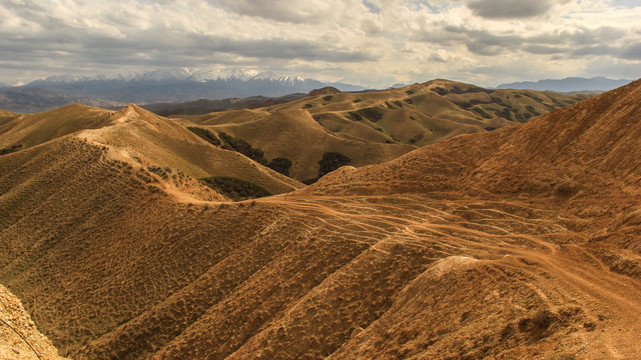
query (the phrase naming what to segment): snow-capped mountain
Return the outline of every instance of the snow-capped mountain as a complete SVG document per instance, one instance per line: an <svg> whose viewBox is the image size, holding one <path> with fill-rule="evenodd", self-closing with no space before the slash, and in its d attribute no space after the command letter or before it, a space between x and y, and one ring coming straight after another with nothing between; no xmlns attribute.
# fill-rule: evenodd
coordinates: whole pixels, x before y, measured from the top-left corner
<svg viewBox="0 0 641 360"><path fill-rule="evenodd" d="M234 69L200 69L180 68L182 69L162 70L157 70L146 72L128 72L110 76L106 75L97 75L92 77L71 75L56 75L50 76L43 80L36 80L28 85L64 84L68 84L80 82L97 81L121 81L140 82L144 81L159 82L190 81L198 82L239 80L237 81L261 80L274 81L282 83L303 83L305 79L296 75L279 74L269 71L263 72Z"/></svg>
<svg viewBox="0 0 641 360"><path fill-rule="evenodd" d="M112 101L146 103L190 101L203 98L212 99L258 96L276 97L296 93L306 93L312 90L330 85L346 91L362 90L362 87L345 84L329 84L295 75L234 69L198 69L182 68L169 70L158 70L146 72L128 72L113 76L101 75L91 77L68 75L51 76L43 80L37 80L23 86L27 88L41 88L67 95L98 98Z"/></svg>

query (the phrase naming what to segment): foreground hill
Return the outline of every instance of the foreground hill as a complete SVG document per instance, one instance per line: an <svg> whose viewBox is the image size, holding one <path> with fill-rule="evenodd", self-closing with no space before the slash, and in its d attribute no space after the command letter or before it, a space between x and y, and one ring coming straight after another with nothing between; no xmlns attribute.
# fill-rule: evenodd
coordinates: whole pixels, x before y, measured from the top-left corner
<svg viewBox="0 0 641 360"><path fill-rule="evenodd" d="M314 119L307 111L300 109L293 110L244 110L210 114L200 118L198 125L219 134L224 133L247 141L264 151L268 158L286 158L293 163L289 170L289 176L301 180L313 179L319 175L319 162L326 153L337 153L345 155L350 159L349 164L355 166L370 165L393 159L415 149L414 146L402 144L391 144L375 141L370 141L330 131L319 124Z"/></svg>
<svg viewBox="0 0 641 360"><path fill-rule="evenodd" d="M45 336L38 332L19 300L4 287L0 284L0 323L0 358L4 359L27 360L36 359L59 360L64 360L64 358L57 356L58 351Z"/></svg>
<svg viewBox="0 0 641 360"><path fill-rule="evenodd" d="M397 160L357 169L345 167L327 175L312 186L286 194L241 202L190 200L194 185L171 192L161 176L121 164L120 147L102 145L83 132L0 156L0 281L22 300L37 325L65 355L83 359L194 358L265 359L328 358L332 359L513 358L635 358L641 349L641 286L638 205L640 199L638 141L641 130L641 86L639 82L538 118L528 123L481 134L461 136L410 152Z"/></svg>
<svg viewBox="0 0 641 360"><path fill-rule="evenodd" d="M303 185L296 181L257 163L237 152L225 150L210 144L184 127L133 105L128 106L117 112L74 104L59 109L34 114L8 115L7 121L0 123L0 149L15 150L29 148L71 135L89 140L94 144L108 147L118 153L122 161L138 166L141 161L152 166L174 169L197 179L213 176L229 177L246 181L261 187L272 193L287 192Z"/></svg>

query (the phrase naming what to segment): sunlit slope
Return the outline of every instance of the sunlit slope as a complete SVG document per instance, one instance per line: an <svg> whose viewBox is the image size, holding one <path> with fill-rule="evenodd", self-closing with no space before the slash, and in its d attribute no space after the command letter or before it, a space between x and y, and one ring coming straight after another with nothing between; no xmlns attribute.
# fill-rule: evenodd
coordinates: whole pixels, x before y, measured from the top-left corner
<svg viewBox="0 0 641 360"><path fill-rule="evenodd" d="M53 110L34 114L21 114L5 115L0 117L0 149L14 145L20 145L24 148L36 145L82 130L99 128L107 125L111 122L110 114L113 112L106 110L87 106L80 104L73 104ZM3 120L7 117L11 119L9 121Z"/></svg>
<svg viewBox="0 0 641 360"><path fill-rule="evenodd" d="M156 115L134 105L130 106L113 115L114 125L94 131L88 131L79 135L96 142L116 147L122 151L138 153L158 164L178 169L195 178L202 178L212 176L225 176L241 179L262 187L275 194L289 191L302 186L299 182L278 173L236 152L225 150L207 143L187 129L171 120Z"/></svg>
<svg viewBox="0 0 641 360"><path fill-rule="evenodd" d="M3 323L0 327L0 358L4 359L25 360L47 359L48 360L64 360L64 358L57 356L58 351L51 343L51 341L41 334L36 328L19 300L10 291L0 284L0 318Z"/></svg>
<svg viewBox="0 0 641 360"><path fill-rule="evenodd" d="M492 130L516 123L521 123L552 110L586 99L587 95L568 95L559 93L524 90L493 90L481 88L473 85L445 80L434 80L421 84L416 84L406 87L374 92L352 93L337 93L313 96L270 108L271 109L289 109L302 108L308 110L320 124L333 131L348 134L370 140L375 140L375 131L385 136L378 141L411 144L420 146L440 141L461 134L478 133Z"/></svg>
<svg viewBox="0 0 641 360"><path fill-rule="evenodd" d="M269 169L236 152L225 150L212 146L182 126L174 122L132 105L115 112L76 104L41 113L20 115L13 118L0 127L5 130L0 133L0 147L24 149L72 134L88 139L94 143L109 147L121 152L123 156L133 158L142 157L163 168L173 168L195 178L201 178L213 176L224 176L241 179L262 187L272 193L283 193L303 185L296 181Z"/></svg>
<svg viewBox="0 0 641 360"><path fill-rule="evenodd" d="M286 158L292 161L290 176L301 180L312 179L318 176L319 168L319 162L326 152L337 152L345 155L351 159L350 165L358 166L374 164L393 159L412 150L412 146L400 144L387 144L365 140L331 132L320 125L305 110L283 110L281 111L265 112L239 111L236 116L230 117L235 122L205 127L216 133L222 132L244 140L263 150L268 159L279 158ZM221 114L220 118L225 118L228 114ZM204 123L214 122L213 118Z"/></svg>

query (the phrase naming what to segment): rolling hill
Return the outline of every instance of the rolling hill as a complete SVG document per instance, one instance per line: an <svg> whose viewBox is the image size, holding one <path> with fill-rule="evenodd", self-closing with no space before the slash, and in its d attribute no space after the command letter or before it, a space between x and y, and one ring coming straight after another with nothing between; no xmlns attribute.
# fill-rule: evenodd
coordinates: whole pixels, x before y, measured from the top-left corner
<svg viewBox="0 0 641 360"><path fill-rule="evenodd" d="M119 111L112 111L75 104L51 111L33 114L11 115L0 127L0 149L27 149L62 139L66 136L73 136L88 140L93 144L114 150L112 156L137 168L141 167L154 169L162 178L173 174L179 176L187 175L198 179L214 176L228 177L245 181L256 185L273 194L286 192L302 186L300 183L255 162L237 152L223 149L212 145L187 129L171 121L151 113L132 104Z"/></svg>
<svg viewBox="0 0 641 360"><path fill-rule="evenodd" d="M224 133L241 139L262 150L269 159L285 159L292 163L289 175L299 181L312 182L319 174L319 162L323 161L325 154L339 154L350 160L344 163L355 167L380 163L397 157L421 146L441 141L461 134L485 132L521 122L589 97L585 95L566 95L549 92L502 90L488 90L471 85L444 80L435 80L422 84L415 84L404 88L354 93L345 93L330 87L315 90L305 98L255 109L241 109L215 112L203 115L173 115L173 119L186 120L182 124L187 127L196 125L217 134Z"/></svg>
<svg viewBox="0 0 641 360"><path fill-rule="evenodd" d="M230 203L211 190L209 199L197 195L204 188L186 176L166 179L130 155L139 140L146 145L135 148L162 166L171 159L149 144L162 133L174 140L189 135L180 124L171 124L132 105L113 116L113 124L99 129L87 129L0 156L0 282L20 298L40 330L67 356L82 359L174 359L197 358L261 359L520 358L634 358L640 350L641 262L638 215L640 166L638 143L641 128L641 80L522 124L479 134L459 136L411 152L383 164L335 170L311 186L281 195ZM185 183L179 188L167 185L172 181Z"/></svg>

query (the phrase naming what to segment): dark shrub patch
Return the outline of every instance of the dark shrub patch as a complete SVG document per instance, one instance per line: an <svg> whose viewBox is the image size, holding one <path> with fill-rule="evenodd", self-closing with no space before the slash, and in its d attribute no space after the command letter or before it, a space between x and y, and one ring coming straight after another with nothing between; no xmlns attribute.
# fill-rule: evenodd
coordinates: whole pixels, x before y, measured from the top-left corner
<svg viewBox="0 0 641 360"><path fill-rule="evenodd" d="M284 175L289 176L289 170L292 164L291 160L290 160L286 158L273 158L272 161L267 164L268 167Z"/></svg>
<svg viewBox="0 0 641 360"><path fill-rule="evenodd" d="M358 103L362 101L361 99L357 99L353 100L353 103Z"/></svg>
<svg viewBox="0 0 641 360"><path fill-rule="evenodd" d="M187 127L188 131L189 130L206 141L216 146L220 145L221 141L210 131L209 130L197 127Z"/></svg>
<svg viewBox="0 0 641 360"><path fill-rule="evenodd" d="M323 97L324 102L325 101L329 101L333 99L333 96L329 95L327 95Z"/></svg>
<svg viewBox="0 0 641 360"><path fill-rule="evenodd" d="M343 154L336 152L326 152L323 156L319 163L320 167L318 176L319 178L330 172L335 170L343 166L351 164L351 159Z"/></svg>
<svg viewBox="0 0 641 360"><path fill-rule="evenodd" d="M405 99L404 101L409 104L413 104L414 103L413 99L409 98Z"/></svg>
<svg viewBox="0 0 641 360"><path fill-rule="evenodd" d="M534 95L530 94L525 94L525 96L527 96L538 102L542 103L543 101L542 99Z"/></svg>
<svg viewBox="0 0 641 360"><path fill-rule="evenodd" d="M362 120L362 116L356 112L349 112L348 114L351 119L355 121L359 121Z"/></svg>
<svg viewBox="0 0 641 360"><path fill-rule="evenodd" d="M221 132L220 135L224 143L223 148L229 150L235 151L240 153L260 163L261 164L266 165L268 160L264 157L264 153L261 149L252 147L252 145L241 139L235 138L226 134Z"/></svg>
<svg viewBox="0 0 641 360"><path fill-rule="evenodd" d="M408 95L410 95L414 94L414 91L413 90L407 90L404 92Z"/></svg>
<svg viewBox="0 0 641 360"><path fill-rule="evenodd" d="M468 109L472 107L473 105L467 102L462 102L452 101L454 104L464 109Z"/></svg>
<svg viewBox="0 0 641 360"><path fill-rule="evenodd" d="M447 89L439 87L436 87L432 89L432 91L440 95L446 95L450 92Z"/></svg>
<svg viewBox="0 0 641 360"><path fill-rule="evenodd" d="M528 106L527 104L526 109L530 112L535 116L539 116L542 115L538 112L536 110L533 106L529 105Z"/></svg>
<svg viewBox="0 0 641 360"><path fill-rule="evenodd" d="M393 101L394 104L401 108L403 108L403 105L401 101L397 100Z"/></svg>
<svg viewBox="0 0 641 360"><path fill-rule="evenodd" d="M18 151L22 146L21 144L17 144L7 148L0 149L0 155L3 155Z"/></svg>
<svg viewBox="0 0 641 360"><path fill-rule="evenodd" d="M246 199L263 197L272 195L269 191L255 184L242 180L230 177L215 177L205 178L199 180L205 184L205 185L218 191L227 197L236 201L244 200Z"/></svg>
<svg viewBox="0 0 641 360"><path fill-rule="evenodd" d="M493 131L497 129L496 127L485 127L484 129L487 131Z"/></svg>
<svg viewBox="0 0 641 360"><path fill-rule="evenodd" d="M509 109L505 108L500 110L495 111L495 114L499 117L505 118L506 119L512 121L512 113Z"/></svg>
<svg viewBox="0 0 641 360"><path fill-rule="evenodd" d="M313 105L309 103L305 104L303 107L304 109L308 109L313 107Z"/></svg>
<svg viewBox="0 0 641 360"><path fill-rule="evenodd" d="M383 115L377 108L367 108L358 110L358 113L372 122L376 122L382 119Z"/></svg>
<svg viewBox="0 0 641 360"><path fill-rule="evenodd" d="M421 133L416 135L409 141L412 144L414 144L419 141L423 139L425 134Z"/></svg>
<svg viewBox="0 0 641 360"><path fill-rule="evenodd" d="M475 108L477 107L470 109L474 112L478 114L482 117L487 119L491 119L492 117L492 115L491 115L481 108Z"/></svg>

